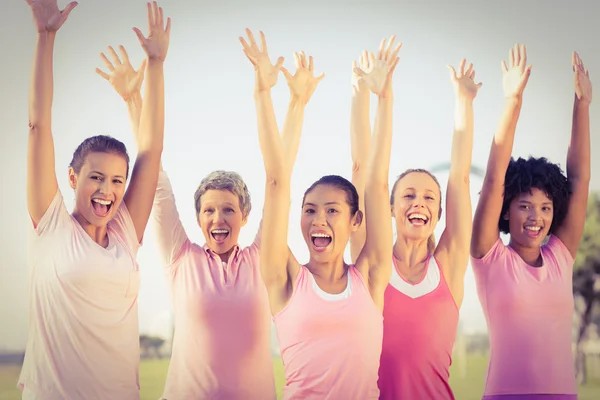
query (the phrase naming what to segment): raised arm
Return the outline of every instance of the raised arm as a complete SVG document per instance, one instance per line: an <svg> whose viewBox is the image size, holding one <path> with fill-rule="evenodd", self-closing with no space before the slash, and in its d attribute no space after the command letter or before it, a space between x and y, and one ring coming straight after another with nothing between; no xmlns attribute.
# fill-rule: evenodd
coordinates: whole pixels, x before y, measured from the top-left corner
<svg viewBox="0 0 600 400"><path fill-rule="evenodd" d="M168 51L170 32L170 17L165 24L162 8L158 7L157 2L147 4L148 12L149 34L146 39L138 28L133 28L147 56L145 95L141 113L139 130L138 151L131 178L124 200L128 208L137 233L138 240L141 241L149 218L153 203L157 184L163 146L164 128L164 76L163 65Z"/></svg>
<svg viewBox="0 0 600 400"><path fill-rule="evenodd" d="M451 164L446 194L446 224L435 252L436 258L440 261L450 288L456 303L460 306L464 292L464 278L469 258L469 250L472 228L472 211L470 191L470 172L472 157L474 124L473 101L481 85L474 82L475 72L471 63L465 70L466 59L462 59L458 73L449 65L450 77L455 93L455 124L452 142L451 159Z"/></svg>
<svg viewBox="0 0 600 400"><path fill-rule="evenodd" d="M59 10L56 0L26 0L32 12L37 34L32 68L29 99L29 130L27 164L27 197L28 211L34 226L38 224L51 203L58 190L58 186L55 168L55 157L51 126L51 116L53 97L53 52L56 33L66 20L73 9L77 6L76 2L69 3L63 11Z"/></svg>
<svg viewBox="0 0 600 400"><path fill-rule="evenodd" d="M585 222L591 174L590 149L590 124L589 107L592 100L592 86L588 72L578 54L574 51L572 61L575 84L575 96L573 110L573 117L571 138L567 155L567 177L571 192L567 215L563 223L556 231L556 235L565 245L573 257L575 257L582 237Z"/></svg>
<svg viewBox="0 0 600 400"><path fill-rule="evenodd" d="M244 52L254 66L256 80L255 95L259 140L266 174L265 195L262 224L262 242L269 244L261 249L260 265L262 278L269 294L272 314L277 313L287 302L292 291L292 277L297 274L298 265L290 261L287 238L290 203L290 183L293 164L285 160L294 144L288 143L288 154L280 136L275 117L270 91L277 79L276 75L283 64L283 57L279 58L275 67L270 63L265 36L261 31L261 47L258 46L251 31L246 29L249 42L240 37ZM292 101L288 114L288 122L294 120L297 122L288 126L290 136L295 136L294 131L299 134L305 106L316 86L316 82L311 90L308 85L304 91L306 96L304 101ZM311 81L302 75L313 76L312 64L309 69L305 58L303 54L296 56L298 83L301 77L306 83ZM292 74L284 70L289 83ZM307 69L306 73L300 73L300 69Z"/></svg>
<svg viewBox="0 0 600 400"><path fill-rule="evenodd" d="M351 142L352 170L352 182L356 189L359 195L359 208L363 215L363 219L358 229L352 233L350 238L351 260L355 263L364 245L366 236L366 226L364 202L364 195L366 180L371 138L370 113L370 90L368 86L360 76L354 71L357 66L355 61L353 61L352 68L352 92L350 128ZM370 73L375 62L373 54L364 51L360 58L360 69L366 73Z"/></svg>
<svg viewBox="0 0 600 400"><path fill-rule="evenodd" d="M356 266L363 276L368 279L371 295L378 307L383 308L383 294L391 276L393 244L392 222L389 199L389 168L392 140L392 122L393 100L392 76L399 59L397 55L401 47L401 43L392 51L394 36L385 48L386 38L382 41L371 72L368 74L358 68L355 72L362 77L370 88L378 97L379 102L374 127L374 132L370 149L367 177L365 185L365 196L366 237L364 246L357 259Z"/></svg>
<svg viewBox="0 0 600 400"><path fill-rule="evenodd" d="M505 98L504 109L491 148L483 184L473 221L473 227L470 250L471 254L474 258L482 258L492 247L499 237L498 223L502 207L503 200L504 180L507 168L511 158L515 132L521 108L523 92L530 76L531 65L527 66L526 46L516 44L509 52L509 67L502 60L503 82L503 87Z"/></svg>

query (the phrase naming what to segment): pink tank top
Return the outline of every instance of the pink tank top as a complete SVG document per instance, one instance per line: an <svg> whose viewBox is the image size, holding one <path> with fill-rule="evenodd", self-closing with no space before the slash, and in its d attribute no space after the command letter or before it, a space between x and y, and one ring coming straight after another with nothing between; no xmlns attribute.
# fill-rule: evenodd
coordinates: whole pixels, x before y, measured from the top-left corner
<svg viewBox="0 0 600 400"><path fill-rule="evenodd" d="M377 381L383 330L382 314L376 306L362 277L354 266L350 266L348 272L352 291L348 298L330 301L322 298L314 291L310 271L302 265L296 279L295 290L285 308L274 316L284 368L286 382L283 399L305 399L334 400L347 399L376 400L379 396Z"/></svg>
<svg viewBox="0 0 600 400"><path fill-rule="evenodd" d="M428 263L428 276L431 268L435 268L434 273L439 274L437 288L416 297L411 297L389 284L385 292L384 321L384 332L378 384L381 394L380 399L454 400L454 396L448 382L452 351L455 339L459 316L458 309L439 267L433 256Z"/></svg>
<svg viewBox="0 0 600 400"><path fill-rule="evenodd" d="M536 268L528 265L511 247L506 246L500 238L482 259L471 258L478 294L488 326L490 341L490 356L483 399L494 399L498 396L508 399L522 399L526 395L537 395L541 398L555 398L548 395L563 395L557 399L577 399L577 390L572 353L572 324L574 305L572 288L573 258L561 240L552 234L546 244L540 248L544 266Z"/></svg>

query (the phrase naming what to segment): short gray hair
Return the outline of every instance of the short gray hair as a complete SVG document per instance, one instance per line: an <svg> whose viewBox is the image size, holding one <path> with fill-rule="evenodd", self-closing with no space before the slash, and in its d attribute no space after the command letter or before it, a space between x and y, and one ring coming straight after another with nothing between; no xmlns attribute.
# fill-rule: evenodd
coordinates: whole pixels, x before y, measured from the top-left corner
<svg viewBox="0 0 600 400"><path fill-rule="evenodd" d="M237 172L218 170L210 173L202 180L194 195L194 201L197 216L200 212L201 208L201 198L208 190L225 190L229 191L238 197L243 218L247 218L251 210L251 197L248 189L242 177Z"/></svg>

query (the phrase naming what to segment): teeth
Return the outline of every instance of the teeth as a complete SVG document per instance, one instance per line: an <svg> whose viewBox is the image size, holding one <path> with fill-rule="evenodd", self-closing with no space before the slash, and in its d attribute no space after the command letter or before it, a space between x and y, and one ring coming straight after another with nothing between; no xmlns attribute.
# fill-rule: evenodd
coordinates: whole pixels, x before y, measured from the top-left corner
<svg viewBox="0 0 600 400"><path fill-rule="evenodd" d="M97 199L92 199L92 201L93 201L100 204L104 205L108 205L107 206L111 204L112 202L112 201Z"/></svg>
<svg viewBox="0 0 600 400"><path fill-rule="evenodd" d="M424 221L427 221L428 219L425 215L417 213L412 213L414 214L410 214L408 218L409 220L416 219L420 219Z"/></svg>
<svg viewBox="0 0 600 400"><path fill-rule="evenodd" d="M310 236L315 237L331 238L330 237L330 236L326 234L319 233L315 233Z"/></svg>
<svg viewBox="0 0 600 400"><path fill-rule="evenodd" d="M525 228L525 229L533 231L538 231L542 228L538 226L528 226L526 227Z"/></svg>
<svg viewBox="0 0 600 400"><path fill-rule="evenodd" d="M213 230L212 233L215 234L227 234L229 233L228 230Z"/></svg>

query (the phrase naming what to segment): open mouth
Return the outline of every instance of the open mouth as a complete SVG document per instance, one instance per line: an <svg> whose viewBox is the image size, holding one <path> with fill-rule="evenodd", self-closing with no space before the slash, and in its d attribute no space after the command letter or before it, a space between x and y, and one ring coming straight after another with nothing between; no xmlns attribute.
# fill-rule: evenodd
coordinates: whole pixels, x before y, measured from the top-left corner
<svg viewBox="0 0 600 400"><path fill-rule="evenodd" d="M408 219L410 223L414 226L423 226L427 224L429 219L428 218L428 217L423 214L417 213L411 213L413 214L409 214Z"/></svg>
<svg viewBox="0 0 600 400"><path fill-rule="evenodd" d="M525 226L524 229L527 236L531 238L536 238L540 235L541 229L541 227L539 226Z"/></svg>
<svg viewBox="0 0 600 400"><path fill-rule="evenodd" d="M112 201L95 198L93 198L91 202L92 203L92 207L96 216L101 217L105 217L109 214L110 210L112 207L113 203Z"/></svg>
<svg viewBox="0 0 600 400"><path fill-rule="evenodd" d="M227 238L229 234L229 231L225 229L216 229L211 231L211 235L216 242L219 243L223 243Z"/></svg>
<svg viewBox="0 0 600 400"><path fill-rule="evenodd" d="M324 233L315 233L311 234L311 240L314 247L317 251L321 251L326 249L331 243L332 242L332 238L331 236Z"/></svg>

